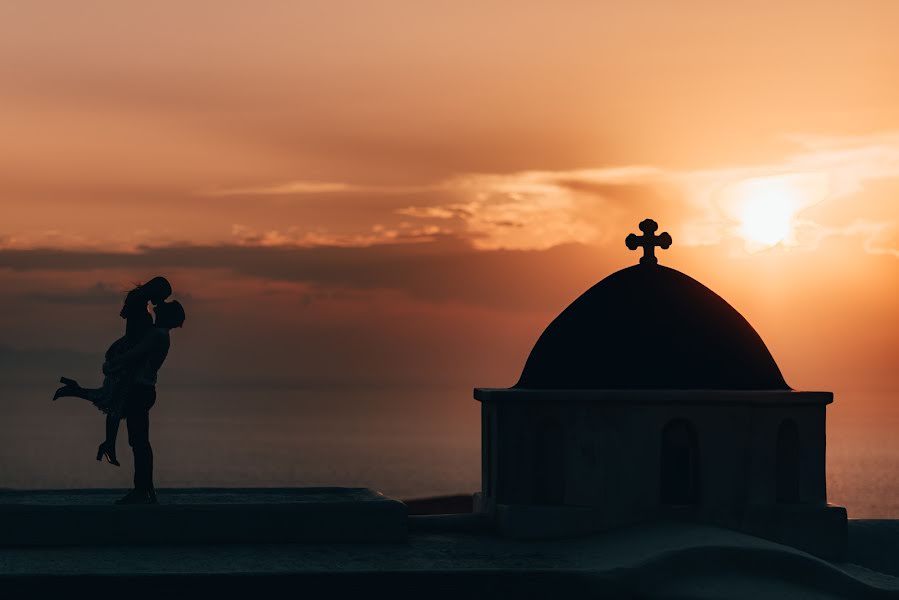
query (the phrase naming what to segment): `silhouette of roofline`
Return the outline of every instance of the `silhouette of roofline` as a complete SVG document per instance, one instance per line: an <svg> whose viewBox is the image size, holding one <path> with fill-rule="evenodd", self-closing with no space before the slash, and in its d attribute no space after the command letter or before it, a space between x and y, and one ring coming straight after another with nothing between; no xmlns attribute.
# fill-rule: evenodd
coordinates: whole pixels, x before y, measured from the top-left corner
<svg viewBox="0 0 899 600"><path fill-rule="evenodd" d="M830 404L833 400L833 393L824 391L766 390L694 389L534 389L511 387L513 388L474 388L474 398L479 401L531 400L536 401L573 402L595 402L613 404L672 404L695 405L747 404L776 404L780 405L799 404Z"/></svg>
<svg viewBox="0 0 899 600"><path fill-rule="evenodd" d="M542 389L678 390L691 389L748 390L790 390L775 360L760 335L744 316L719 295L697 280L675 269L660 265L642 264L625 268L609 275L588 289L570 304L547 326L532 348L515 388Z"/></svg>

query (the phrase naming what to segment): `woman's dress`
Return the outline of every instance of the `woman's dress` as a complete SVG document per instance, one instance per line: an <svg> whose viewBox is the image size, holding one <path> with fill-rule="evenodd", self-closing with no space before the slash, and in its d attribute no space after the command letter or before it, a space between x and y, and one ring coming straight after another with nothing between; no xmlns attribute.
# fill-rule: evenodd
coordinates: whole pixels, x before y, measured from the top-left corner
<svg viewBox="0 0 899 600"><path fill-rule="evenodd" d="M153 325L153 320L147 310L147 301L139 287L127 294L120 316L126 319L126 333L109 347L105 355L105 361L108 363L132 349L140 342ZM106 415L123 418L125 400L133 383L134 368L127 368L112 372L104 373L105 377L101 388L86 389L87 399Z"/></svg>
<svg viewBox="0 0 899 600"><path fill-rule="evenodd" d="M99 410L105 414L115 417L122 418L125 399L133 380L133 369L124 369L106 374L101 388L87 388L87 399ZM110 346L105 355L105 361L109 362L130 350L139 340L130 340L126 335L117 340Z"/></svg>

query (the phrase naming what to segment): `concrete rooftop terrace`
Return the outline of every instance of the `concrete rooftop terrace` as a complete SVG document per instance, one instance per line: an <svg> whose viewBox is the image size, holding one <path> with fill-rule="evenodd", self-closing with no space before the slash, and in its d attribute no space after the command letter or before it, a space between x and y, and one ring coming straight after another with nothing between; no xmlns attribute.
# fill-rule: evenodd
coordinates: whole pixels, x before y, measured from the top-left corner
<svg viewBox="0 0 899 600"><path fill-rule="evenodd" d="M253 513L279 512L276 522L292 509L307 513L304 522L321 526L348 518L362 528L370 527L365 518L352 517L351 508L313 510L315 504L372 503L377 507L399 505L403 521L403 538L395 541L291 542L174 542L163 536L137 543L80 542L70 535L68 545L0 542L0 589L4 595L25 594L69 595L75 591L91 595L126 594L131 597L188 596L242 596L316 590L327 594L408 597L539 597L752 598L793 597L820 598L899 598L899 521L850 521L850 551L845 562L832 565L795 549L727 530L684 523L651 523L577 539L531 542L502 539L488 532L465 532L471 516L460 515L457 528L449 517L405 517L403 504L365 490L323 488L303 490L161 490L161 505L119 507L108 504L122 493L109 491L9 492L0 494L0 532L9 532L10 518L31 511L56 511L58 527L84 533L80 518L87 514L95 527L126 527L144 521L174 529L165 519L179 515L227 514L236 519L222 524L247 533L253 533L240 519L266 523L268 518Z"/></svg>
<svg viewBox="0 0 899 600"><path fill-rule="evenodd" d="M0 545L30 546L121 544L155 544L314 542L327 541L337 542L398 541L406 538L406 509L405 504L364 488L331 488L214 488L168 489L159 491L159 504L148 506L117 506L114 502L124 494L122 490L48 490L0 492Z"/></svg>

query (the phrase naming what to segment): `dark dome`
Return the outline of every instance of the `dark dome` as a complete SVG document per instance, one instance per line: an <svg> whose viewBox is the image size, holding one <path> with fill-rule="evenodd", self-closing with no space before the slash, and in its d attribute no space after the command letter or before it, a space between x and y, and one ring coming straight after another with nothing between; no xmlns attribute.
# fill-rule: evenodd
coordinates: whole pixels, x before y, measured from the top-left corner
<svg viewBox="0 0 899 600"><path fill-rule="evenodd" d="M618 271L589 289L562 312L545 330L533 348L516 387L534 389L673 389L790 390L765 344L750 324L722 298L694 279L676 270L657 265L643 264Z"/></svg>

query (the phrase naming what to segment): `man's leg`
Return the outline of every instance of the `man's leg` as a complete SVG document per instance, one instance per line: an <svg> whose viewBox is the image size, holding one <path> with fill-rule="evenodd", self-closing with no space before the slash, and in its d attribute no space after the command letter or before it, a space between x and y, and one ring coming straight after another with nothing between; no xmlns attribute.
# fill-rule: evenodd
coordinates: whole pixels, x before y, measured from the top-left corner
<svg viewBox="0 0 899 600"><path fill-rule="evenodd" d="M153 456L149 438L149 409L131 411L126 418L129 440L129 444L132 448L134 459L134 489L142 492L153 493Z"/></svg>

